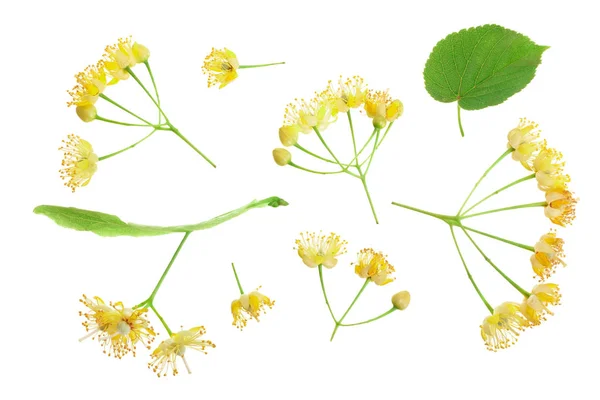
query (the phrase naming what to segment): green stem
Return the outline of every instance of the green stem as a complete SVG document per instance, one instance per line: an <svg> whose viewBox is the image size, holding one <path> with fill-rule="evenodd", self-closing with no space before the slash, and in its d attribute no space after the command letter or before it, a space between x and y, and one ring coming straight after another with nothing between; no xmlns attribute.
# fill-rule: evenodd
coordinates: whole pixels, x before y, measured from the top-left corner
<svg viewBox="0 0 600 400"><path fill-rule="evenodd" d="M534 173L519 179L493 192L479 201L469 208L463 212L462 211L462 215L464 215L488 199L511 187L516 185L522 182L535 178L536 174Z"/></svg>
<svg viewBox="0 0 600 400"><path fill-rule="evenodd" d="M355 161L357 166L358 164L358 156L356 143L354 130L353 128L353 124L351 116L351 112L349 109L346 114L347 114L347 116L351 132L353 147L355 157L353 161L351 163Z"/></svg>
<svg viewBox="0 0 600 400"><path fill-rule="evenodd" d="M242 69L255 68L264 67L268 66L285 64L285 62L276 62L274 63L261 64L251 65L241 65L237 68Z"/></svg>
<svg viewBox="0 0 600 400"><path fill-rule="evenodd" d="M330 314L332 318L336 324L338 323L336 318L335 317L331 307L327 296L325 287L324 282L322 270L322 265L319 265L318 268L319 276L322 292L324 296L325 302L328 308Z"/></svg>
<svg viewBox="0 0 600 400"><path fill-rule="evenodd" d="M344 319L357 301L360 296L363 292L370 281L368 277L365 281L365 282L346 311L342 316L339 321L336 322L336 325L331 336L330 341L332 341L339 327L342 323Z"/></svg>
<svg viewBox="0 0 600 400"><path fill-rule="evenodd" d="M493 239L512 245L520 248L534 252L535 252L534 246L530 246L516 242L496 236L491 234L474 229L466 226L462 226L462 228Z"/></svg>
<svg viewBox="0 0 600 400"><path fill-rule="evenodd" d="M461 215L462 211L466 205L476 189L484 178L485 178L492 169L509 154L513 151L515 150L511 148L510 148L503 153L484 173L479 179L463 203L456 216ZM460 106L459 109L460 111Z"/></svg>
<svg viewBox="0 0 600 400"><path fill-rule="evenodd" d="M126 67L125 69L133 78L144 91L163 115L165 119L166 123L170 125L169 120L165 113L164 112L161 108L160 105L137 76L132 70L130 67Z"/></svg>
<svg viewBox="0 0 600 400"><path fill-rule="evenodd" d="M369 323L375 321L384 317L390 314L396 310L396 309L397 308L393 307L391 309L376 317L361 322L348 324L340 324L340 326L344 326L345 327L361 325Z"/></svg>
<svg viewBox="0 0 600 400"><path fill-rule="evenodd" d="M364 176L366 176L370 168L376 149L377 151L377 146L375 145L374 144L373 149L371 154L368 158L368 163L367 167L364 172ZM381 130L377 129L375 143L377 143L379 137L380 131Z"/></svg>
<svg viewBox="0 0 600 400"><path fill-rule="evenodd" d="M483 295L479 289L472 276L467 266L459 246L456 239L453 226L450 226L452 236L454 243L459 255L468 277L475 290L491 314L493 314L493 309Z"/></svg>
<svg viewBox="0 0 600 400"><path fill-rule="evenodd" d="M326 143L323 138L317 127L313 127L313 129L316 133L319 139L338 165L347 173L352 176L359 178L359 176L347 170L347 167L344 167Z"/></svg>
<svg viewBox="0 0 600 400"><path fill-rule="evenodd" d="M351 163L358 159L363 152L371 141L376 136L377 130L375 127L371 135L367 141L365 143L361 149L358 153L356 157L351 161ZM370 158L366 158L365 160L360 163L361 168L365 163L367 163L369 159Z"/></svg>
<svg viewBox="0 0 600 400"><path fill-rule="evenodd" d="M238 277L236 269L233 262L231 263L232 267L235 278L241 295L245 294L244 293L243 289L240 282L239 277Z"/></svg>
<svg viewBox="0 0 600 400"><path fill-rule="evenodd" d="M310 155L316 158L329 163L337 164L335 161L331 160L316 154L303 147L297 143L293 146L295 147L309 155Z"/></svg>
<svg viewBox="0 0 600 400"><path fill-rule="evenodd" d="M98 160L101 161L110 158L128 150L133 148L139 144L147 139L155 133L157 129L155 129L152 131L146 136L140 140L127 147L115 152L99 157Z"/></svg>
<svg viewBox="0 0 600 400"><path fill-rule="evenodd" d="M379 147L382 143L386 137L392 126L395 121L391 121L393 122L390 122L383 136L380 141L379 141L377 145L377 150Z"/></svg>
<svg viewBox="0 0 600 400"><path fill-rule="evenodd" d="M189 236L191 232L186 232L183 238L172 257L168 265L159 280L153 291L149 297L147 302L148 306L152 304L155 297L163 282L170 270L181 249Z"/></svg>
<svg viewBox="0 0 600 400"><path fill-rule="evenodd" d="M517 209L526 208L539 207L543 207L547 206L547 202L535 202L537 203L532 203L524 204L513 206L490 210L473 214L472 214L461 216L461 219L465 219L470 218L477 216L489 214L499 212L512 210Z"/></svg>
<svg viewBox="0 0 600 400"><path fill-rule="evenodd" d="M290 161L288 164L289 165L295 168L305 171L317 174L327 175L325 174L337 174L345 172L346 171L341 170L341 171L330 172L318 171L306 168L298 165Z"/></svg>
<svg viewBox="0 0 600 400"><path fill-rule="evenodd" d="M434 217L441 220L445 222L452 221L457 221L456 217L454 216L439 214L427 211L399 203L395 202L392 202L393 206L394 205L420 213Z"/></svg>
<svg viewBox="0 0 600 400"><path fill-rule="evenodd" d="M469 234L465 228L461 228L465 234L469 239L485 260L487 262L508 282L516 289L522 294L526 297L529 297L531 294L518 285L493 263L491 259L486 255Z"/></svg>
<svg viewBox="0 0 600 400"><path fill-rule="evenodd" d="M213 162L205 155L195 146L184 136L180 133L180 131L168 122L167 122L171 128L172 132L173 132L186 143L194 150L206 161L212 166L216 169L216 164Z"/></svg>
<svg viewBox="0 0 600 400"><path fill-rule="evenodd" d="M102 93L101 94L100 92L99 97L110 103L129 114L148 125L149 126L154 126L153 124L134 113L116 102Z"/></svg>
<svg viewBox="0 0 600 400"><path fill-rule="evenodd" d="M101 117L101 116L97 115L94 119L105 122L124 126L137 127L152 127L156 128L161 125L155 125L139 124L135 124L118 121Z"/></svg>
<svg viewBox="0 0 600 400"><path fill-rule="evenodd" d="M461 135L461 137L464 137L464 132L461 120L461 108L457 101L458 122Z"/></svg>
<svg viewBox="0 0 600 400"><path fill-rule="evenodd" d="M366 181L366 177L361 173L360 168L358 166L359 172L361 175L360 179L362 183L367 196L372 213L376 222L376 224L379 224L376 212L369 192Z"/></svg>
<svg viewBox="0 0 600 400"><path fill-rule="evenodd" d="M156 309L154 305L152 303L148 305L150 307L161 322L163 326L166 330L170 338L172 336L172 332L166 322Z"/></svg>
<svg viewBox="0 0 600 400"><path fill-rule="evenodd" d="M154 89L156 97L157 102L160 106L160 99L155 80L149 62L146 60L144 63L147 69L149 75L151 79ZM159 124L161 124L162 120L162 112L159 110L158 112Z"/></svg>

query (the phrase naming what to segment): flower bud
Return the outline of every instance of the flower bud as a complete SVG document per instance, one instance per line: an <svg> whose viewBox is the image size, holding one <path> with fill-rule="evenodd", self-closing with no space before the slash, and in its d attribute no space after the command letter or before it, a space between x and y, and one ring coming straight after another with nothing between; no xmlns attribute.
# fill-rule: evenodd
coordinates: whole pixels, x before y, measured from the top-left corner
<svg viewBox="0 0 600 400"><path fill-rule="evenodd" d="M298 134L299 130L297 125L283 125L279 130L279 137L282 144L287 147L292 146L296 144L298 140Z"/></svg>
<svg viewBox="0 0 600 400"><path fill-rule="evenodd" d="M133 55L137 63L141 63L145 62L149 59L150 53L149 49L143 45L139 44L137 42L133 44L132 49Z"/></svg>
<svg viewBox="0 0 600 400"><path fill-rule="evenodd" d="M77 106L76 109L76 113L81 120L85 122L89 122L93 121L96 117L97 115L97 111L95 106L93 105L85 105L83 106Z"/></svg>
<svg viewBox="0 0 600 400"><path fill-rule="evenodd" d="M410 293L407 291L403 291L396 293L392 298L392 303L395 308L399 310L405 310L408 306L410 302Z"/></svg>
<svg viewBox="0 0 600 400"><path fill-rule="evenodd" d="M382 129L386 127L387 121L385 117L378 115L377 115L373 117L373 126L378 129Z"/></svg>
<svg viewBox="0 0 600 400"><path fill-rule="evenodd" d="M288 150L281 148L277 148L273 150L273 157L275 162L280 166L284 166L288 164L291 160L292 157L290 152Z"/></svg>

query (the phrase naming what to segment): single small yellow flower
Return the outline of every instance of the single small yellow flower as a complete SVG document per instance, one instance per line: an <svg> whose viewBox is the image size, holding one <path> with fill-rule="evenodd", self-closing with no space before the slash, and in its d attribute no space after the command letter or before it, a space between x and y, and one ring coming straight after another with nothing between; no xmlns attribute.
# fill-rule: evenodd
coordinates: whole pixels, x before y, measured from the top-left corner
<svg viewBox="0 0 600 400"><path fill-rule="evenodd" d="M532 326L538 325L547 318L544 317L548 314L553 315L553 312L547 307L550 305L556 305L560 304L561 295L560 294L558 285L550 283L538 284L533 288L529 297L525 297L520 307L521 313L525 316Z"/></svg>
<svg viewBox="0 0 600 400"><path fill-rule="evenodd" d="M239 67L239 63L234 52L226 48L222 49L217 49L213 48L210 54L206 56L202 70L204 74L208 75L208 87L219 85L219 89L223 88L237 78L237 70Z"/></svg>
<svg viewBox="0 0 600 400"><path fill-rule="evenodd" d="M211 341L198 339L207 332L204 327L200 326L186 330L182 330L178 333L172 334L170 338L161 342L151 355L152 360L148 363L148 367L159 377L166 376L170 368L173 375L178 375L177 362L177 357L181 357L188 372L191 374L191 371L185 355L187 347L207 354L205 348L214 348L215 346Z"/></svg>
<svg viewBox="0 0 600 400"><path fill-rule="evenodd" d="M125 80L129 77L129 73L126 70L127 67L134 67L138 62L135 53L134 55L133 45L131 41L131 37L120 38L116 44L110 45L105 48L104 60L104 66L112 79L108 84L114 84L121 80Z"/></svg>
<svg viewBox="0 0 600 400"><path fill-rule="evenodd" d="M242 294L239 299L234 300L231 305L231 310L233 317L233 325L237 327L241 330L246 326L248 319L255 319L258 323L261 312L266 314L266 307L272 308L275 302L268 297L258 292L259 288L256 289L256 290L248 294Z"/></svg>
<svg viewBox="0 0 600 400"><path fill-rule="evenodd" d="M535 252L530 258L533 269L535 273L542 281L550 277L555 271L558 264L566 266L565 262L561 259L564 255L563 248L564 240L556 237L556 232L550 232L542 236L538 242L534 245Z"/></svg>
<svg viewBox="0 0 600 400"><path fill-rule="evenodd" d="M368 90L365 99L364 108L368 116L373 119L373 123L376 128L380 129L384 128L387 122L393 122L403 114L403 105L398 99L392 100L388 91L380 91Z"/></svg>
<svg viewBox="0 0 600 400"><path fill-rule="evenodd" d="M283 125L279 130L279 137L282 144L287 147L292 146L296 144L298 140L299 127L296 125Z"/></svg>
<svg viewBox="0 0 600 400"><path fill-rule="evenodd" d="M80 302L88 308L89 312L79 312L80 316L84 316L86 320L82 323L88 333L79 340L82 341L90 337L98 340L102 347L104 353L119 359L131 351L135 357L136 344L139 342L149 349L154 339L155 333L147 318L147 308L134 310L127 308L120 302L107 304L99 297L89 298L84 295Z"/></svg>
<svg viewBox="0 0 600 400"><path fill-rule="evenodd" d="M568 224L571 224L575 217L575 206L578 200L574 198L572 193L567 190L551 190L546 192L546 199L547 205L544 210L545 214L553 223L564 227Z"/></svg>
<svg viewBox="0 0 600 400"><path fill-rule="evenodd" d="M334 103L326 90L318 94L309 101L302 99L296 99L296 104L291 103L286 107L284 115L284 125L296 126L299 131L307 134L313 132L313 128L317 128L321 132L325 130L329 125L337 120Z"/></svg>
<svg viewBox="0 0 600 400"><path fill-rule="evenodd" d="M537 124L522 117L517 127L511 130L508 134L508 147L513 148L512 157L515 160L520 162L526 169L531 170L533 169L533 161L537 153L542 147L542 143L539 142L539 135L540 131Z"/></svg>
<svg viewBox="0 0 600 400"><path fill-rule="evenodd" d="M570 177L563 173L564 162L562 160L562 154L553 148L548 148L544 146L536 156L533 162L533 170L535 171L539 189L544 191L553 190L565 190L568 182L570 181Z"/></svg>
<svg viewBox="0 0 600 400"><path fill-rule="evenodd" d="M528 320L520 313L520 305L513 302L505 302L494 309L493 314L485 318L481 326L481 335L485 343L488 350L492 351L507 348L516 342L521 331L528 326Z"/></svg>
<svg viewBox="0 0 600 400"><path fill-rule="evenodd" d="M392 296L392 303L395 308L399 310L404 310L409 306L411 297L410 298L410 293L407 291L401 291Z"/></svg>
<svg viewBox="0 0 600 400"><path fill-rule="evenodd" d="M291 161L292 157L290 152L287 150L283 148L277 148L273 150L273 156L274 160L279 166L283 166L287 165Z"/></svg>
<svg viewBox="0 0 600 400"><path fill-rule="evenodd" d="M393 266L387 261L386 256L380 252L376 252L370 248L364 248L358 254L358 260L355 266L355 273L364 279L369 279L379 286L385 285L395 280L391 275L395 270Z"/></svg>
<svg viewBox="0 0 600 400"><path fill-rule="evenodd" d="M346 253L346 248L347 242L341 239L339 235L332 233L327 236L318 234L305 232L300 234L300 239L296 240L298 254L306 266L313 268L322 265L328 268L333 268L337 263L337 257L342 254Z"/></svg>
<svg viewBox="0 0 600 400"><path fill-rule="evenodd" d="M337 87L334 87L333 83L330 81L327 89L332 100L333 100L336 112L346 112L353 108L358 108L365 102L367 91L366 85L361 77L357 76L350 78L344 79L340 76Z"/></svg>
<svg viewBox="0 0 600 400"><path fill-rule="evenodd" d="M60 171L61 177L65 182L64 184L75 192L76 188L86 186L90 181L97 169L98 156L94 152L90 143L76 135L69 134L67 140L63 140L63 146L58 149L64 152L62 163L62 168Z"/></svg>
<svg viewBox="0 0 600 400"><path fill-rule="evenodd" d="M77 83L72 90L67 91L72 98L72 101L68 102L68 106L87 106L92 105L97 101L98 97L104 90L107 84L107 77L104 64L101 60L98 64L87 67L84 71L77 74L75 76Z"/></svg>

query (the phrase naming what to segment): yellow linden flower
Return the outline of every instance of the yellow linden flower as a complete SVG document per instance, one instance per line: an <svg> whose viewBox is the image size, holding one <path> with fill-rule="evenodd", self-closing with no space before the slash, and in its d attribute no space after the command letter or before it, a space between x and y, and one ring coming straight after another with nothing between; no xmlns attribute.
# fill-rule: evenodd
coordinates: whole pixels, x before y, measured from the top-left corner
<svg viewBox="0 0 600 400"><path fill-rule="evenodd" d="M508 134L508 147L513 148L512 157L515 160L520 162L526 169L531 170L533 169L533 161L537 152L542 148L543 144L539 142L539 135L540 131L537 124L522 117L517 127L511 130Z"/></svg>
<svg viewBox="0 0 600 400"><path fill-rule="evenodd" d="M340 76L337 87L334 87L331 81L330 81L327 89L334 103L336 112L346 112L353 108L359 108L365 101L367 90L366 85L361 77L355 76L351 78L344 79Z"/></svg>
<svg viewBox="0 0 600 400"><path fill-rule="evenodd" d="M380 129L384 128L387 122L393 122L403 114L403 104L397 99L393 101L389 94L388 90L384 91L380 91L368 90L365 99L364 108L368 116L373 119L373 123L375 127Z"/></svg>
<svg viewBox="0 0 600 400"><path fill-rule="evenodd" d="M231 310L233 317L233 325L237 327L241 330L246 326L248 319L255 319L258 323L261 312L266 314L266 307L272 308L275 302L257 291L261 288L257 288L256 290L248 294L242 294L239 299L234 300L231 305Z"/></svg>
<svg viewBox="0 0 600 400"><path fill-rule="evenodd" d="M148 321L146 308L134 310L127 308L120 302L107 304L99 297L89 298L84 295L80 302L88 308L89 312L79 312L80 316L84 316L86 320L82 323L88 333L79 340L82 341L90 337L98 340L102 347L104 353L119 359L131 351L135 357L136 343L140 342L149 349L151 344L154 339L155 333Z"/></svg>
<svg viewBox="0 0 600 400"><path fill-rule="evenodd" d="M564 256L563 248L564 240L556 237L556 232L550 232L547 234L543 235L534 247L535 252L531 257L531 261L532 267L536 275L542 280L549 278L556 271L556 266L560 264L566 266L565 262L560 258Z"/></svg>
<svg viewBox="0 0 600 400"><path fill-rule="evenodd" d="M544 191L553 190L562 190L566 189L567 184L570 180L569 176L563 174L564 163L562 160L562 154L553 148L546 148L544 145L543 147L533 161L533 169L536 173L536 177L539 189Z"/></svg>
<svg viewBox="0 0 600 400"><path fill-rule="evenodd" d="M505 302L494 309L493 314L485 318L481 326L481 335L485 343L488 350L492 351L507 348L516 342L521 331L528 326L528 321L523 316L520 311L520 305L513 302Z"/></svg>
<svg viewBox="0 0 600 400"><path fill-rule="evenodd" d="M571 223L575 218L575 206L578 200L574 198L572 193L567 190L551 190L546 193L546 199L547 205L544 210L546 216L554 223L563 227Z"/></svg>
<svg viewBox="0 0 600 400"><path fill-rule="evenodd" d="M386 256L380 252L376 252L370 248L364 248L358 254L358 260L355 266L355 273L364 279L368 278L376 284L382 286L392 282L395 278L391 277L391 274L396 271L393 266L387 261Z"/></svg>
<svg viewBox="0 0 600 400"><path fill-rule="evenodd" d="M126 38L120 38L116 44L107 46L105 49L104 60L104 66L112 79L109 84L114 84L121 80L125 80L129 77L129 73L124 69L135 66L145 50L138 48L138 51L134 53L131 37Z"/></svg>
<svg viewBox="0 0 600 400"><path fill-rule="evenodd" d="M166 375L171 368L173 376L178 374L177 363L177 357L181 357L188 372L191 374L191 370L185 356L186 349L190 348L207 354L205 348L214 348L215 346L211 341L198 339L207 332L204 327L200 326L186 330L182 330L178 333L172 334L170 338L161 342L151 355L152 360L147 365L158 377Z"/></svg>
<svg viewBox="0 0 600 400"><path fill-rule="evenodd" d="M296 99L296 104L291 103L286 107L284 115L284 125L295 126L299 131L307 134L313 132L313 128L317 128L321 132L325 130L329 125L337 120L336 113L336 109L330 95L325 91L318 94L309 101L302 99Z"/></svg>
<svg viewBox="0 0 600 400"><path fill-rule="evenodd" d="M343 240L337 235L333 233L327 236L305 232L307 233L301 233L300 238L296 240L298 254L306 266L313 268L322 265L328 268L333 268L337 263L337 257L346 252L346 246L347 242Z"/></svg>
<svg viewBox="0 0 600 400"><path fill-rule="evenodd" d="M72 98L72 101L68 102L68 106L88 106L92 105L97 101L98 97L104 90L107 84L107 78L104 64L101 60L98 64L87 67L84 71L77 74L75 76L77 83L72 90L67 91Z"/></svg>
<svg viewBox="0 0 600 400"><path fill-rule="evenodd" d="M60 171L61 177L65 182L64 184L75 192L76 188L86 186L90 181L97 169L98 156L94 152L90 143L73 134L69 134L67 140L63 140L63 146L58 149L64 152L62 163L63 168Z"/></svg>
<svg viewBox="0 0 600 400"><path fill-rule="evenodd" d="M222 49L217 49L213 48L210 54L206 56L202 70L204 74L208 75L208 87L219 85L219 89L224 87L238 77L237 70L239 67L239 63L234 52L226 48Z"/></svg>
<svg viewBox="0 0 600 400"><path fill-rule="evenodd" d="M521 312L533 326L541 324L547 314L553 315L553 312L547 307L550 305L559 305L561 296L559 292L559 287L557 284L547 283L537 285L533 288L529 297L524 299L520 307Z"/></svg>

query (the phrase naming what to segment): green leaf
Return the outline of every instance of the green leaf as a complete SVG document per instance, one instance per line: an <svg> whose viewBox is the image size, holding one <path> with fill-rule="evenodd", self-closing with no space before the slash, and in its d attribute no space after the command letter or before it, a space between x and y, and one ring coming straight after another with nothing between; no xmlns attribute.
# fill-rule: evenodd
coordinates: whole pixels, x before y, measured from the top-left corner
<svg viewBox="0 0 600 400"><path fill-rule="evenodd" d="M526 87L535 75L536 69L541 62L542 53L549 47L537 45L527 37L521 34L497 25L485 25L460 31L451 34L437 43L425 65L424 76L426 89L434 99L446 103L458 101L458 107L467 110L476 110L499 104Z"/></svg>
<svg viewBox="0 0 600 400"><path fill-rule="evenodd" d="M288 202L278 197L271 197L259 201L255 200L246 205L206 221L195 224L165 227L142 225L124 222L117 216L99 212L69 207L42 205L35 208L33 213L44 215L51 219L59 225L66 228L92 232L100 236L110 237L121 236L131 236L135 237L163 235L178 232L189 232L211 228L240 215L253 208L287 206Z"/></svg>

